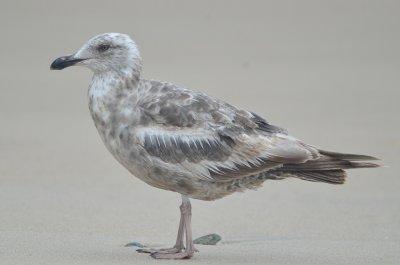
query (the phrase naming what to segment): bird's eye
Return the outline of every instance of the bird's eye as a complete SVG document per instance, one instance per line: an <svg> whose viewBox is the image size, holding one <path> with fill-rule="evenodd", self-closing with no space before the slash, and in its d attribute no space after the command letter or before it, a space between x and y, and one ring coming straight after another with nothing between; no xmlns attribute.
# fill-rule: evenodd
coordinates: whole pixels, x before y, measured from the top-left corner
<svg viewBox="0 0 400 265"><path fill-rule="evenodd" d="M97 47L97 51L102 52L104 52L110 49L110 45L106 44L101 44Z"/></svg>

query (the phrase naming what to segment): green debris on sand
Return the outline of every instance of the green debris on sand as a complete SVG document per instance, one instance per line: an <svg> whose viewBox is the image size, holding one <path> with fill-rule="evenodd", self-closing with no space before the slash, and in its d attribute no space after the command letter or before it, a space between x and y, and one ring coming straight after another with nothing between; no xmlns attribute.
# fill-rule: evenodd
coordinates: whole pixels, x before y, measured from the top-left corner
<svg viewBox="0 0 400 265"><path fill-rule="evenodd" d="M221 236L220 236L217 234L210 234L198 238L193 241L195 243L193 244L210 245L215 245L221 240Z"/></svg>
<svg viewBox="0 0 400 265"><path fill-rule="evenodd" d="M125 247L136 247L142 248L146 247L142 244L138 242L134 242L136 241L132 242L131 242L125 245Z"/></svg>
<svg viewBox="0 0 400 265"><path fill-rule="evenodd" d="M198 238L193 241L194 244L207 245L215 245L223 238L217 234L209 234ZM125 247L130 247L145 248L146 246L138 242L134 241L131 242L125 245Z"/></svg>

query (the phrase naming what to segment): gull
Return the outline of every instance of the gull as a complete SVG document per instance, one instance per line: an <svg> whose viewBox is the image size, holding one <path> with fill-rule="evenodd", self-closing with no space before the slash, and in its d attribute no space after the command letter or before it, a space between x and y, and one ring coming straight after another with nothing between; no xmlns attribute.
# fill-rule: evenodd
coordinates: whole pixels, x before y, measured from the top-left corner
<svg viewBox="0 0 400 265"><path fill-rule="evenodd" d="M174 83L149 80L142 78L142 61L137 45L128 35L117 33L105 33L92 38L74 54L57 58L51 65L50 69L59 70L75 65L87 67L94 73L88 91L89 110L100 136L106 147L119 163L135 176L151 186L181 194L180 219L176 242L173 247L161 249L139 249L138 252L149 253L153 258L166 259L180 259L191 258L196 251L192 238L190 198L208 201L219 199L234 193L259 188L265 180L278 180L291 177L309 181L336 184L344 183L346 176L345 169L378 167L379 165L365 161L377 159L370 156L324 151L293 137L283 128L273 125L257 114L237 107L201 92L190 90Z"/></svg>

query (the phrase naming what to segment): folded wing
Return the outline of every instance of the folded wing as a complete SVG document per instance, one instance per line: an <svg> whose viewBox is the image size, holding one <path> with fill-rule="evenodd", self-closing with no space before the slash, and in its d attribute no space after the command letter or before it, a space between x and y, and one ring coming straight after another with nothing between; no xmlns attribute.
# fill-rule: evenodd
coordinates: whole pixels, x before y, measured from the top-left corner
<svg viewBox="0 0 400 265"><path fill-rule="evenodd" d="M170 83L152 81L143 86L138 104L143 113L141 119L147 122L135 130L136 137L139 143L148 153L152 158L176 167L183 172L189 173L195 177L215 181L225 181L248 176L260 172L279 167L286 163L297 164L319 157L318 151L314 148L303 143L287 134L286 130L270 124L258 115L238 108L202 93L189 90Z"/></svg>
<svg viewBox="0 0 400 265"><path fill-rule="evenodd" d="M289 163L293 164L300 163L319 157L318 150L304 144L298 140L287 135L278 133L269 135L259 134L255 132L250 133L243 130L231 129L223 127L215 130L195 129L179 128L181 129L169 129L159 126L157 127L145 127L138 130L136 135L143 148L155 159L181 167L182 171L186 171L199 178L208 180L219 181L231 180L235 178L240 178L279 167L283 164Z"/></svg>

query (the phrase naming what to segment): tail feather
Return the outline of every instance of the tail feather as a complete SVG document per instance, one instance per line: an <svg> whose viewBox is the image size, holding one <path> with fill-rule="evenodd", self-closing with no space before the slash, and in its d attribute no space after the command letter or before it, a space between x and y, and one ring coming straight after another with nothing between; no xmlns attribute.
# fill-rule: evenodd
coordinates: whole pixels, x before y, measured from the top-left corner
<svg viewBox="0 0 400 265"><path fill-rule="evenodd" d="M319 182L323 182L333 184L342 184L344 183L347 176L346 172L343 170L328 170L324 171L300 171L295 173L295 176L301 179L309 181Z"/></svg>
<svg viewBox="0 0 400 265"><path fill-rule="evenodd" d="M330 183L331 184L344 184L346 177L345 169L360 168L372 168L381 166L370 162L364 162L364 160L378 160L377 158L370 156L351 154L345 154L320 150L318 151L322 156L318 159L305 162L306 163L292 164L285 164L277 170L282 176L290 176L309 181Z"/></svg>
<svg viewBox="0 0 400 265"><path fill-rule="evenodd" d="M328 170L343 169L364 168L368 168L379 167L379 165L374 163L360 161L356 162L347 160L340 160L335 158L327 157L322 157L315 160L308 161L304 163L294 164L284 164L281 169L289 171L321 171Z"/></svg>

